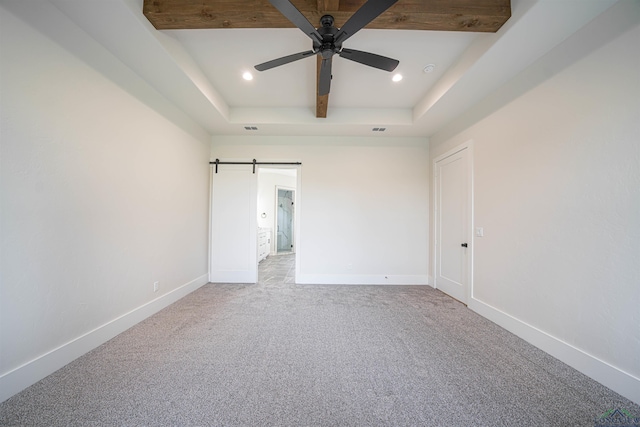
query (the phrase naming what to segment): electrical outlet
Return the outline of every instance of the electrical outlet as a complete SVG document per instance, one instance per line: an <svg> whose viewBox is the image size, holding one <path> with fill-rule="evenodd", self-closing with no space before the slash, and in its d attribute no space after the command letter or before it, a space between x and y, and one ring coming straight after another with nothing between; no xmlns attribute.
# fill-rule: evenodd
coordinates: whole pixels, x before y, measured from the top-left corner
<svg viewBox="0 0 640 427"><path fill-rule="evenodd" d="M153 291L156 292L158 291L159 287L159 283L157 280L155 283L154 281L153 287Z"/></svg>

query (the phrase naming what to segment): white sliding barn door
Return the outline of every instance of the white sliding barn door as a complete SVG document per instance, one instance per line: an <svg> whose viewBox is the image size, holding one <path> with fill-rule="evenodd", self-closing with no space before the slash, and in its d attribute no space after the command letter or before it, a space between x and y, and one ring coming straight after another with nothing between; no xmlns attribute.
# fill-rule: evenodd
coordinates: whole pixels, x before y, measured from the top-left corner
<svg viewBox="0 0 640 427"><path fill-rule="evenodd" d="M471 171L469 159L469 148L466 147L437 159L435 163L435 188L436 202L435 223L436 227L435 268L435 287L466 304L468 302L472 251L470 231L471 225Z"/></svg>
<svg viewBox="0 0 640 427"><path fill-rule="evenodd" d="M257 283L257 174L252 173L252 165L222 165L218 167L218 173L212 172L211 241L210 281L217 283Z"/></svg>

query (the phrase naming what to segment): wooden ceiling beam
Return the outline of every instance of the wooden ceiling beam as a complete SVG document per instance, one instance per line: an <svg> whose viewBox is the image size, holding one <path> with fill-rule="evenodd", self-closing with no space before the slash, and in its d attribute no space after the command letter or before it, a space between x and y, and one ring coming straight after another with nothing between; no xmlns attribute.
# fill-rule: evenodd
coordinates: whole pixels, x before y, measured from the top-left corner
<svg viewBox="0 0 640 427"><path fill-rule="evenodd" d="M322 57L320 55L316 55L317 59L317 70L316 77L317 75L316 84L316 118L326 118L327 116L328 102L329 94L323 95L319 95L319 82L320 70L322 61Z"/></svg>
<svg viewBox="0 0 640 427"><path fill-rule="evenodd" d="M340 10L340 0L317 0L317 9L319 13L326 13L330 11L335 11Z"/></svg>
<svg viewBox="0 0 640 427"><path fill-rule="evenodd" d="M156 29L162 30L173 29L257 28L290 28L294 26L266 0L144 0L143 13ZM511 15L510 0L400 0L367 26L367 28L384 29L491 32L497 31ZM338 29L366 0L293 0L294 4L307 18L313 24L319 26L320 17L325 14L333 15Z"/></svg>

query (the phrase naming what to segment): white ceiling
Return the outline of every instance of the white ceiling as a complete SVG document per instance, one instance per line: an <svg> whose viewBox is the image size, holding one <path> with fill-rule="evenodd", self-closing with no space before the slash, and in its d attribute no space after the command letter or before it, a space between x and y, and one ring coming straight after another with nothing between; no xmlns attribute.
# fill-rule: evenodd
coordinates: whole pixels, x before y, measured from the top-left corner
<svg viewBox="0 0 640 427"><path fill-rule="evenodd" d="M81 0L49 0L61 11L161 94L213 135L246 135L245 125L258 127L251 135L302 135L397 136L427 137L496 89L613 4L615 0L512 0L512 16L496 34L449 32L387 30L362 30L345 42L345 47L372 52L400 60L397 70L405 77L399 84L391 81L392 74L337 57L333 61L333 75L327 119L315 118L316 58L312 57L263 72L254 71L253 65L290 54L310 50L311 41L298 29L155 30L142 14L142 0L115 0L96 2ZM251 81L242 80L242 73L250 70L255 78ZM429 74L422 71L427 64L436 64L435 70ZM387 127L385 132L372 132L372 127Z"/></svg>
<svg viewBox="0 0 640 427"><path fill-rule="evenodd" d="M172 30L164 32L178 40L197 63L230 106L259 107L315 107L316 73L316 60L315 56L263 72L255 71L253 65L290 54L310 50L312 43L299 29ZM330 105L335 108L411 108L426 94L429 89L476 38L485 35L471 33L385 30L364 30L356 34L345 43L345 47L372 52L390 57L400 57L401 63L393 74L337 57L333 59ZM255 79L248 83L240 77L244 71L250 71ZM397 71L405 77L401 83L395 83L390 79ZM438 64L433 72L425 75L423 68L428 64Z"/></svg>

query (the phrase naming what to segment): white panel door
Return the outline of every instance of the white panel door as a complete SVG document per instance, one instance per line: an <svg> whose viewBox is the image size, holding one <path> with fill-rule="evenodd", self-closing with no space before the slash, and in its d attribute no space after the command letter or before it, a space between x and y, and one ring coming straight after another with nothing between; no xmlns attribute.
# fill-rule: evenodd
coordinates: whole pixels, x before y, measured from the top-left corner
<svg viewBox="0 0 640 427"><path fill-rule="evenodd" d="M218 168L218 173L212 173L211 240L211 264L210 281L217 283L257 283L257 174L252 173L252 165L225 165Z"/></svg>
<svg viewBox="0 0 640 427"><path fill-rule="evenodd" d="M469 181L470 173L468 159L468 148L464 148L436 162L435 168L436 190L436 242L435 287L466 304L468 300L469 289L469 274L471 243L469 238L470 220L470 186Z"/></svg>

